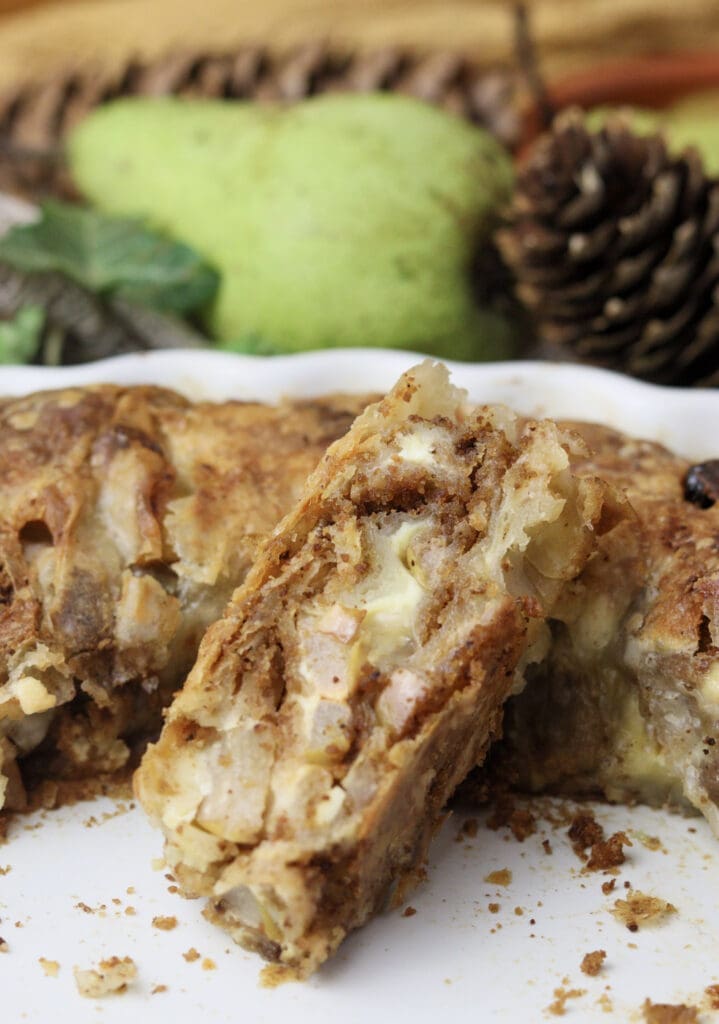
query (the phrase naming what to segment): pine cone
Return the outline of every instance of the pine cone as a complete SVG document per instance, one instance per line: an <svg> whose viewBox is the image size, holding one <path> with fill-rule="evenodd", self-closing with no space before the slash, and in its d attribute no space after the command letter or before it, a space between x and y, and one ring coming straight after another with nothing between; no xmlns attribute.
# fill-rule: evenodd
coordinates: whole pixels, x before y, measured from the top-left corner
<svg viewBox="0 0 719 1024"><path fill-rule="evenodd" d="M520 172L507 224L498 234L497 242L505 260L516 274L516 294L533 317L540 340L552 355L571 355L594 364L621 370L659 384L719 386L719 183L705 174L700 156L692 148L678 155L669 153L661 135L636 136L621 118L613 119L597 132L588 131L579 111L566 111L556 119L553 129L539 140Z"/></svg>
<svg viewBox="0 0 719 1024"><path fill-rule="evenodd" d="M122 96L136 95L157 96L168 95L290 101L327 91L397 91L441 105L485 127L510 148L518 144L521 125L517 102L517 78L507 71L487 72L459 55L444 51L424 56L394 49L353 55L318 44L303 47L282 58L263 49L249 48L226 54L174 54L148 63L132 62L118 75L110 76L101 72L73 73L39 85L20 88L15 94L0 98L0 188L37 198L49 194L73 195L62 165L61 143L65 133L98 104Z"/></svg>

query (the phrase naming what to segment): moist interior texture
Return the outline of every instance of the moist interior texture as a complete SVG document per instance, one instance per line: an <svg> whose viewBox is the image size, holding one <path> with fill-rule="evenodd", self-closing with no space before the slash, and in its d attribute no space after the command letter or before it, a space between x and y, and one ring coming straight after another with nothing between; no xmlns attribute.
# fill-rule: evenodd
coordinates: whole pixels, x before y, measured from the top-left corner
<svg viewBox="0 0 719 1024"><path fill-rule="evenodd" d="M241 942L305 975L331 954L346 933L384 906L394 886L419 866L447 798L499 733L504 699L521 688L525 667L546 654L547 618L559 607L564 589L594 554L597 536L614 530L627 514L623 504L599 481L572 473L577 441L547 421L523 424L501 407L470 411L439 366L424 365L404 376L386 399L367 410L320 464L299 503L279 526L221 620L208 630L194 669L174 702L159 744L149 749L136 779L137 793L166 836L166 858L186 891L210 897L209 914Z"/></svg>
<svg viewBox="0 0 719 1024"><path fill-rule="evenodd" d="M533 668L526 690L508 705L504 740L493 756L493 772L530 791L552 790L575 794L600 794L612 800L638 800L656 805L666 803L700 810L719 835L719 603L719 507L702 508L686 499L684 485L689 463L656 444L632 439L608 428L572 423L593 451L583 468L622 488L638 517L632 531L642 539L642 556L637 558L618 531L601 539L599 555L575 584L572 611L565 622L555 626L548 656L542 665Z"/></svg>
<svg viewBox="0 0 719 1024"><path fill-rule="evenodd" d="M296 499L306 479L331 441L343 434L366 399L341 397L271 406L237 402L193 404L177 394L159 388L104 386L41 393L0 402L0 473L3 501L0 511L0 808L19 810L27 805L28 791L40 780L92 777L124 770L147 737L159 733L161 711L191 666L204 629L219 616L236 585L242 581L263 539Z"/></svg>

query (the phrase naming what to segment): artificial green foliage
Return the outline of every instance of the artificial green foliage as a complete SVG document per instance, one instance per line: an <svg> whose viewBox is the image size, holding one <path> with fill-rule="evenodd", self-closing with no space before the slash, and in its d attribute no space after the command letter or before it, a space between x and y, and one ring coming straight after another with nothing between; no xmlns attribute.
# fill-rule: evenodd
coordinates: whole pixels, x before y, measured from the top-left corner
<svg viewBox="0 0 719 1024"><path fill-rule="evenodd" d="M40 347L41 337L45 318L44 311L38 306L25 306L18 311L12 319L0 321L0 364L6 364L28 363L35 357Z"/></svg>
<svg viewBox="0 0 719 1024"><path fill-rule="evenodd" d="M136 220L113 217L85 207L49 201L42 208L41 218L33 223L15 228L0 240L0 260L22 272L60 272L96 294L118 296L131 302L174 313L185 313L206 305L216 293L219 279L216 271L189 246L163 237Z"/></svg>

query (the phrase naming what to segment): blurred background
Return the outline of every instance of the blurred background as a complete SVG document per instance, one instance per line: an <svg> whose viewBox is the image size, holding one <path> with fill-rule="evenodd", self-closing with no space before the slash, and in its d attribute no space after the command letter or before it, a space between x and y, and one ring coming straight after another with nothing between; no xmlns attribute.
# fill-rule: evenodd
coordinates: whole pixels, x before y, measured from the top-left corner
<svg viewBox="0 0 719 1024"><path fill-rule="evenodd" d="M503 0L235 0L204 0L200 6L193 0L55 0L0 0L0 85L66 68L69 60L79 65L100 60L105 68L120 64L130 56L149 57L179 46L225 48L244 43L270 44L279 50L319 39L363 49L397 45L429 50L446 47L469 53L490 63L512 59L515 33L515 5ZM547 74L556 75L583 67L588 59L596 62L639 53L664 53L682 49L705 51L717 45L719 34L719 4L710 0L528 0L532 29Z"/></svg>
<svg viewBox="0 0 719 1024"><path fill-rule="evenodd" d="M210 344L262 354L333 345L373 344L470 359L534 356L587 361L662 384L719 386L719 0L281 0L0 0L0 361L74 362L139 348ZM175 266L191 266L198 291L168 300L166 294L127 308L127 282L88 280L87 266L116 273L115 241L113 217L136 217L179 250L144 235L140 245ZM325 93L330 100L307 104L310 122L330 109L328 126L295 142L289 168L279 159L262 175L253 176L252 137L235 119L250 105L254 125L267 122L267 101L281 101L289 139L296 103ZM350 130L356 153L341 171L348 114L331 114L348 102L387 158L384 163ZM256 201L266 259L257 254L244 266L238 238L252 237ZM69 203L44 213L36 230L21 229L47 199ZM231 139L233 176L230 199L219 189ZM270 181L286 203L282 217L263 201ZM158 96L257 103L157 104ZM324 235L342 249L309 253L307 238ZM371 195L376 234L365 243L365 195ZM170 129L169 115L183 125L199 117L201 132ZM263 292L251 282L262 272L268 307L254 310ZM276 294L283 293L286 319L275 324ZM435 246L426 225L446 231ZM308 278L323 298L309 303ZM167 129L172 151L154 141ZM366 286L366 308L357 301L359 282ZM460 116L436 118L429 105ZM292 310L287 297L294 287L300 304ZM448 133L441 147L433 142L435 130ZM216 123L219 143L204 145ZM386 238L405 249L388 255ZM466 139L477 165L464 158ZM417 167L436 176L427 185Z"/></svg>

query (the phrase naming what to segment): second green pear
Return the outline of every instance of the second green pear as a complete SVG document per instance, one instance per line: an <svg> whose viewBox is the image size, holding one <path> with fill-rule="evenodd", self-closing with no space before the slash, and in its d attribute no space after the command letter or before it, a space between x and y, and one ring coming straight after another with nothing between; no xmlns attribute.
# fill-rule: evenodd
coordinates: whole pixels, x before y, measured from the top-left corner
<svg viewBox="0 0 719 1024"><path fill-rule="evenodd" d="M207 317L211 332L220 340L256 350L296 351L331 346L383 346L409 348L455 358L496 358L506 353L506 332L500 318L478 306L471 271L477 249L491 228L497 207L508 199L512 183L511 163L502 148L484 131L421 102L396 95L329 95L281 108L233 102L136 99L118 101L100 108L79 125L69 140L69 158L76 183L90 200L109 213L138 216L198 249L223 274L220 292Z"/></svg>

